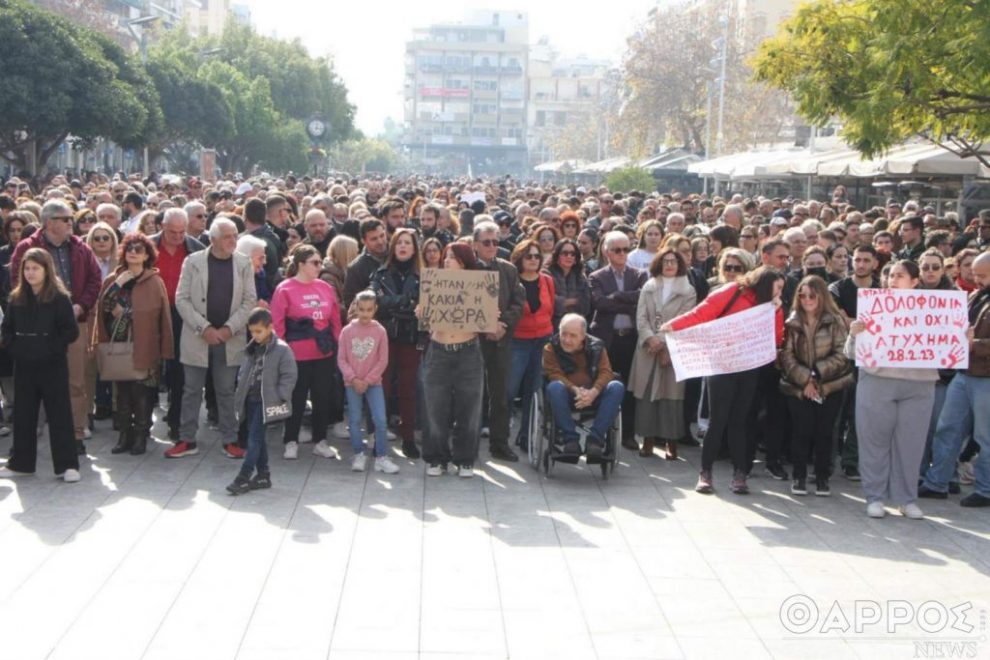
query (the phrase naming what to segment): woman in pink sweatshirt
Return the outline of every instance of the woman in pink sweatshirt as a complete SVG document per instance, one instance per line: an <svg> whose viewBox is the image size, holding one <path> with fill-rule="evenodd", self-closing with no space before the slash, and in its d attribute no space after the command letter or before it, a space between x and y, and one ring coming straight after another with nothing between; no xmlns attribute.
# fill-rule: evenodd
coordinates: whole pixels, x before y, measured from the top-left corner
<svg viewBox="0 0 990 660"><path fill-rule="evenodd" d="M339 308L335 293L330 285L318 278L323 264L319 253L313 246L301 244L292 251L286 279L277 286L271 302L271 311L276 334L289 344L297 362L298 376L292 399L292 416L286 421L284 437L284 459L297 459L299 432L307 397L312 401L312 438L317 443L312 450L315 454L329 458L338 456L336 450L328 444L325 438L329 420L329 411L334 373L334 357L341 328Z"/></svg>
<svg viewBox="0 0 990 660"><path fill-rule="evenodd" d="M377 309L377 297L374 291L366 290L357 294L354 301L356 317L341 331L338 363L343 377L347 399L351 442L354 453L351 470L360 472L366 470L366 450L361 431L363 400L367 401L375 428L375 471L390 474L398 472L399 468L388 455L387 420L382 377L387 367L389 358L389 340L385 328L375 320Z"/></svg>

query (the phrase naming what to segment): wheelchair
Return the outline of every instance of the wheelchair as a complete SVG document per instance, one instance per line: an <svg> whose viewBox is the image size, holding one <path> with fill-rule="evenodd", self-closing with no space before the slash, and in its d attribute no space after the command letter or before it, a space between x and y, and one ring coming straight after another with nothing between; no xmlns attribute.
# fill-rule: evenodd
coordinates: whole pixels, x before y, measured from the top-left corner
<svg viewBox="0 0 990 660"><path fill-rule="evenodd" d="M542 386L534 393L530 413L528 441L528 459L532 467L550 477L556 462L576 464L584 457L562 454L563 441L556 427L553 415L545 396L546 381ZM605 439L600 467L603 480L607 480L614 471L617 461L622 435L622 417L620 408ZM571 411L579 437L579 441L584 447L590 433L597 406L588 409Z"/></svg>

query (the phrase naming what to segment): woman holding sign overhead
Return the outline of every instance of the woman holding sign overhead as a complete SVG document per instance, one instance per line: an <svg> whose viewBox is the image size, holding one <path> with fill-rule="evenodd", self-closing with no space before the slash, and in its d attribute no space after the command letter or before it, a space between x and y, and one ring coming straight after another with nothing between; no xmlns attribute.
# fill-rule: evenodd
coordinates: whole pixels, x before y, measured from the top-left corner
<svg viewBox="0 0 990 660"><path fill-rule="evenodd" d="M748 494L747 476L750 466L747 449L746 420L758 380L758 368L745 371L711 376L708 382L710 397L710 421L702 451L702 467L695 491L708 495L713 492L712 469L720 448L723 434L727 432L734 473L730 489L737 494ZM778 271L764 266L750 272L738 282L731 282L714 291L694 309L662 325L660 330L664 332L681 330L737 313L767 303L772 303L776 308L776 343L779 347L783 341L783 317L780 298L784 283L784 275Z"/></svg>
<svg viewBox="0 0 990 660"><path fill-rule="evenodd" d="M864 494L867 501L867 515L878 519L885 515L885 501L895 505L906 518L923 519L923 513L916 503L919 467L922 459L934 398L935 384L939 377L936 368L867 367L869 356L862 354L857 387L856 408L856 427L859 445L859 466ZM921 274L917 263L901 259L891 266L888 281L891 289L914 289L919 287ZM845 351L850 360L856 356L856 337L867 329L867 320L861 310L859 318L851 324Z"/></svg>
<svg viewBox="0 0 990 660"><path fill-rule="evenodd" d="M803 278L798 285L792 312L785 324L785 340L780 355L781 391L786 395L793 425L791 456L793 463L793 478L791 494L806 495L807 462L809 449L814 446L816 496L830 495L829 480L831 468L832 432L842 401L841 391L853 383L852 367L844 352L847 333L845 322L823 279L815 274Z"/></svg>

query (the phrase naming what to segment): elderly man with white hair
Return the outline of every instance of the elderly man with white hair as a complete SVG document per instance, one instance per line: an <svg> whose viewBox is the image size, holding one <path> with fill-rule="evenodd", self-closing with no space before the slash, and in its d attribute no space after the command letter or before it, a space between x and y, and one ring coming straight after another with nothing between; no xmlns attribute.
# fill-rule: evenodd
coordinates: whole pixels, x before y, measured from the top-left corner
<svg viewBox="0 0 990 660"><path fill-rule="evenodd" d="M638 341L638 335L635 320L640 291L649 278L648 273L627 265L630 243L628 236L620 231L613 231L606 234L603 240L603 252L608 264L589 275L593 314L591 332L603 341L616 369L623 378L628 378ZM630 393L626 398L623 414L623 447L638 451L639 447L633 437L634 425L634 402Z"/></svg>
<svg viewBox="0 0 990 660"><path fill-rule="evenodd" d="M210 228L210 247L188 256L183 266L175 298L176 307L183 321L180 343L184 380L179 442L165 453L166 458L176 458L198 453L196 438L203 393L209 370L216 395L221 440L225 454L233 458L242 458L245 451L236 445L237 426L234 411L234 397L236 376L245 348L247 319L257 302L252 264L249 258L236 253L238 234L237 226L229 218L217 217Z"/></svg>
<svg viewBox="0 0 990 660"><path fill-rule="evenodd" d="M625 392L624 384L615 378L605 345L599 338L587 334L587 323L584 317L570 312L562 317L558 331L545 346L543 352L543 369L548 382L545 388L546 399L560 436L550 440L556 445L562 445L559 450L562 455L576 458L582 454L575 422L571 415L573 410L595 410L594 420L583 450L588 463L599 463L605 453L614 453L615 447L606 447L608 432L620 410Z"/></svg>
<svg viewBox="0 0 990 660"><path fill-rule="evenodd" d="M179 440L179 429L184 381L184 372L181 361L181 351L180 340L183 324L181 316L176 308L176 294L183 266L188 256L203 250L205 245L187 234L188 218L185 210L172 208L166 211L162 223L162 230L150 238L158 249L157 269L164 284L170 305L174 346L173 350L174 358L166 361L165 379L168 390L169 405L167 419L169 429L168 438L174 441Z"/></svg>

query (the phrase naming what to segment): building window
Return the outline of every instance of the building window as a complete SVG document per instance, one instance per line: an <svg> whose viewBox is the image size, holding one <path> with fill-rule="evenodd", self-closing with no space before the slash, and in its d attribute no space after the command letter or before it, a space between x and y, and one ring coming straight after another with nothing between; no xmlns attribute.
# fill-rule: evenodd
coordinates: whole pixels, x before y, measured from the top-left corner
<svg viewBox="0 0 990 660"><path fill-rule="evenodd" d="M536 126L540 127L544 127L546 124L546 111L540 110L536 112Z"/></svg>

